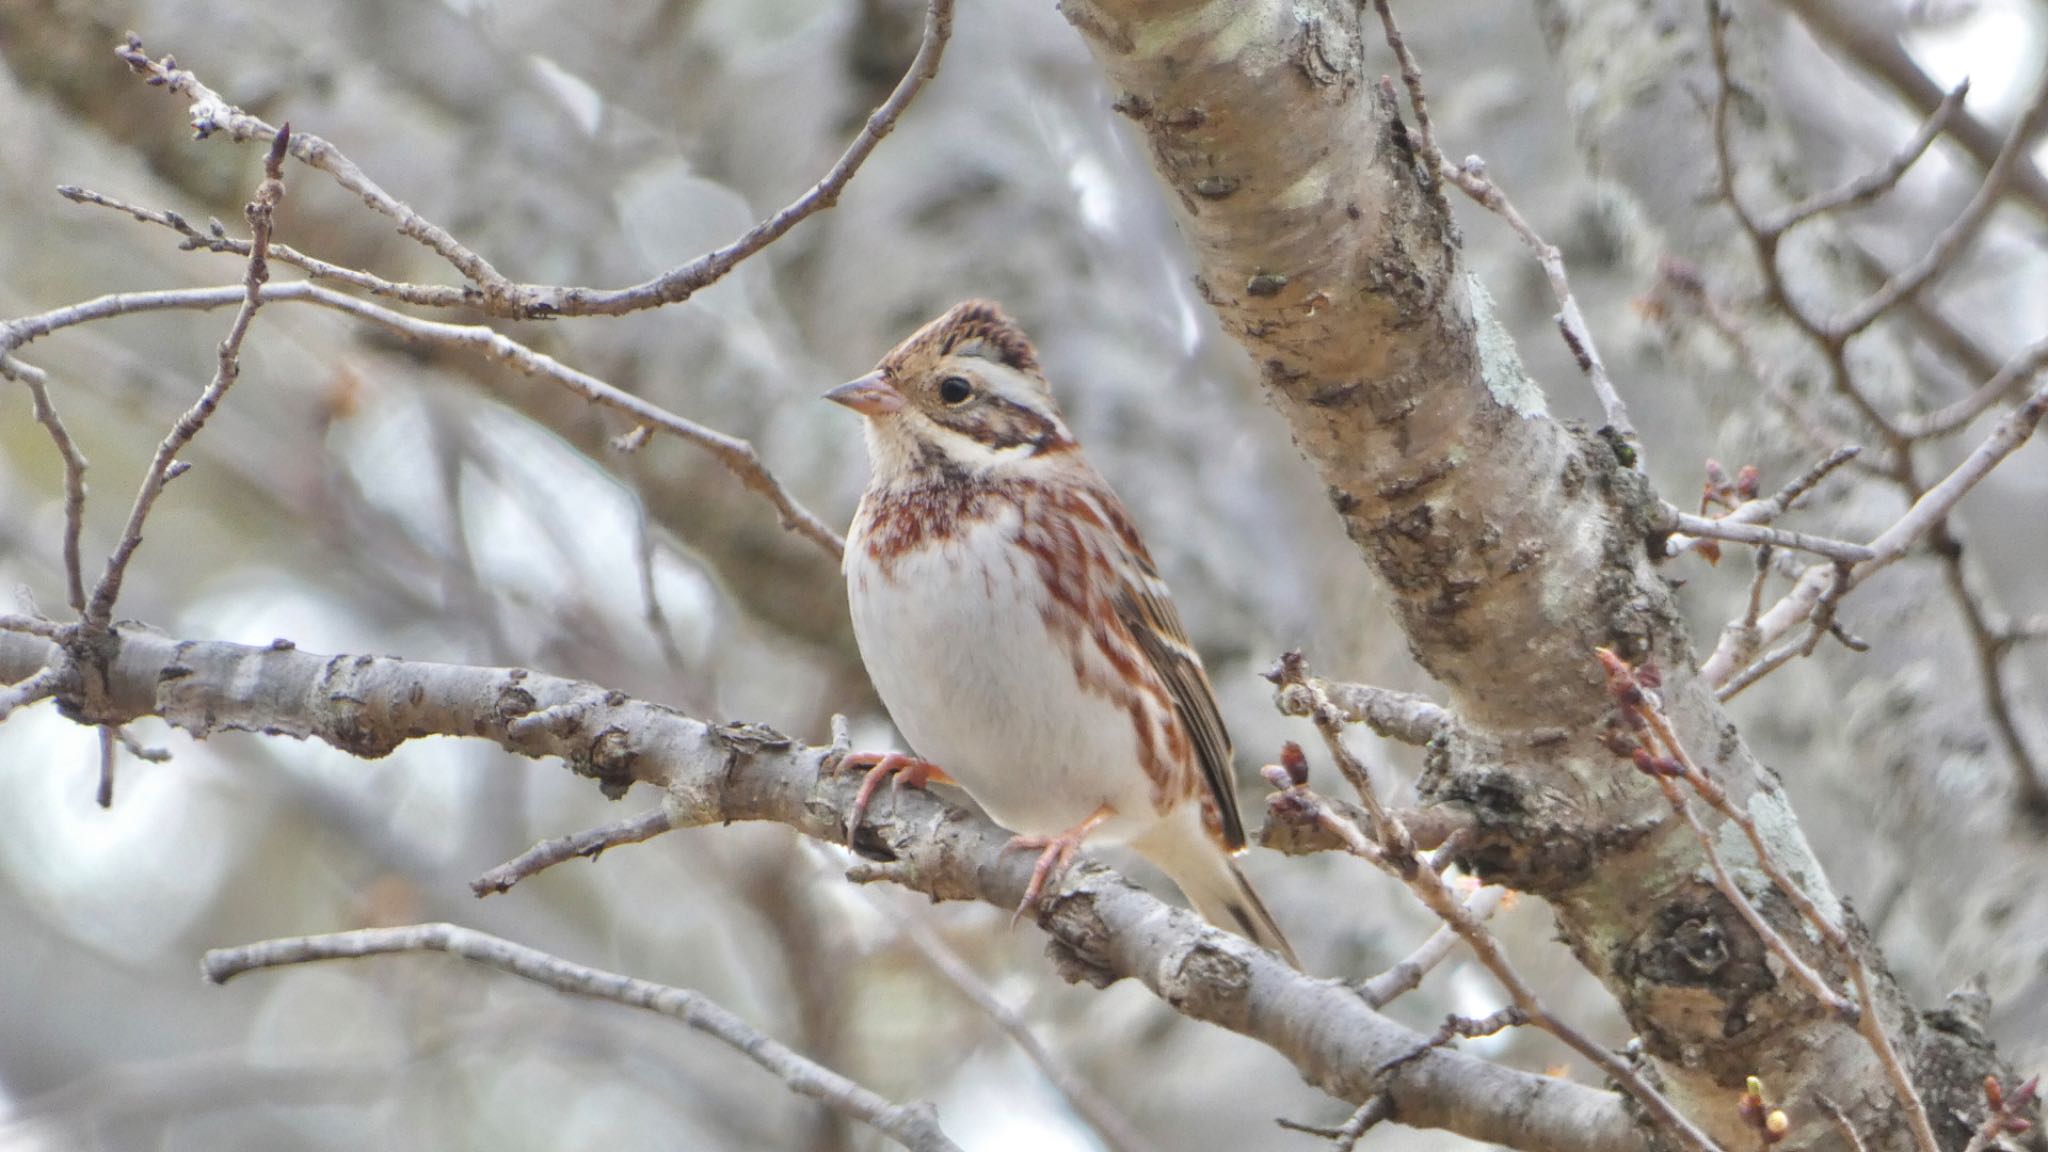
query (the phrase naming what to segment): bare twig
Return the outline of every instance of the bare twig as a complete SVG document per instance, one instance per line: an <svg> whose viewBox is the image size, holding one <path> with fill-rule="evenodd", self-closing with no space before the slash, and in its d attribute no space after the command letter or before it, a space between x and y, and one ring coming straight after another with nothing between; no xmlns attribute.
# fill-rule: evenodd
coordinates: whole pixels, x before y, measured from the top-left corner
<svg viewBox="0 0 2048 1152"><path fill-rule="evenodd" d="M1815 1097L1823 1110L1827 1112L1837 1128L1842 1134L1850 1152L1867 1152L1867 1146L1851 1120L1840 1106L1826 1096Z"/></svg>
<svg viewBox="0 0 2048 1152"><path fill-rule="evenodd" d="M1351 1152L1365 1133L1379 1123L1393 1116L1393 1108L1390 1097L1383 1094L1373 1097L1354 1111L1343 1124L1335 1128L1318 1127L1282 1118L1276 1120L1277 1124L1284 1129L1316 1136L1329 1140L1331 1152Z"/></svg>
<svg viewBox="0 0 2048 1152"><path fill-rule="evenodd" d="M1440 927L1421 945L1401 961L1359 985L1359 992L1374 1008L1380 1008L1419 986L1422 980L1451 953L1459 941L1459 936L1448 924ZM1505 901L1508 891L1495 885L1478 889L1466 898L1464 906L1474 919L1481 922L1489 920Z"/></svg>
<svg viewBox="0 0 2048 1152"><path fill-rule="evenodd" d="M216 371L210 383L158 447L122 533L83 611L86 623L103 627L110 619L128 564L141 543L144 524L168 480L172 477L177 454L196 436L239 375L239 354L254 315L263 302L263 286L270 277L266 256L273 225L274 208L283 197L282 162L291 137L288 125L276 133L265 163L265 178L244 210L252 228L252 241L245 271L241 304L218 351Z"/></svg>
<svg viewBox="0 0 2048 1152"><path fill-rule="evenodd" d="M915 1152L959 1152L937 1123L936 1111L927 1103L895 1104L834 1071L812 1061L763 1034L721 1006L694 991L656 984L584 966L484 933L443 922L272 940L237 948L210 950L201 963L206 978L218 984L253 970L319 961L406 952L439 951L467 959L570 994L606 1000L667 1015L732 1047L787 1084L791 1090L872 1127Z"/></svg>
<svg viewBox="0 0 2048 1152"><path fill-rule="evenodd" d="M981 976L919 916L907 916L895 922L900 933L941 977L989 1017L1045 1076L1048 1082L1064 1097L1077 1116L1096 1132L1109 1152L1153 1152L1154 1147L1089 1079L1047 1047L1035 1034L1022 1014L1003 1001Z"/></svg>
<svg viewBox="0 0 2048 1152"><path fill-rule="evenodd" d="M0 721L4 721L17 709L54 696L63 687L64 673L55 667L44 667L16 683L0 687Z"/></svg>
<svg viewBox="0 0 2048 1152"><path fill-rule="evenodd" d="M1814 553L1841 562L1853 563L1873 558L1876 552L1866 546L1773 527L1762 524L1692 515L1666 503L1662 529L1697 538L1712 538L1753 545L1769 545ZM1675 541L1667 549L1667 554L1676 554L1680 542Z"/></svg>
<svg viewBox="0 0 2048 1152"><path fill-rule="evenodd" d="M272 242L268 254L273 261L302 269L314 280L331 280L364 290L374 296L387 297L422 306L472 304L476 302L458 298L462 290L440 286L397 283L358 269L336 264L301 253L287 244ZM250 251L250 241L229 236L216 220L210 230L202 231L177 212L146 208L85 188L66 185L57 188L59 194L76 203L108 208L125 214L140 222L153 223L172 229L185 238L179 248L247 256Z"/></svg>
<svg viewBox="0 0 2048 1152"><path fill-rule="evenodd" d="M1662 1128L1698 1152L1716 1152L1716 1145L1630 1065L1569 1023L1550 1012L1512 964L1484 924L1469 912L1445 879L1431 868L1403 867L1398 858L1319 795L1300 783L1287 787L1281 794L1296 816L1317 822L1344 842L1349 852L1382 868L1404 882L1416 896L1472 949L1476 958L1495 978L1529 1022L1552 1034L1620 1084ZM1350 756L1326 729L1323 736L1334 757ZM1425 1045L1409 1053L1408 1059L1435 1046Z"/></svg>
<svg viewBox="0 0 2048 1152"><path fill-rule="evenodd" d="M68 602L74 611L82 612L86 606L80 555L80 545L86 490L84 478L88 465L58 414L49 396L46 376L40 369L0 352L0 374L22 382L31 394L33 416L46 428L64 465L65 517L62 551L66 577Z"/></svg>
<svg viewBox="0 0 2048 1152"><path fill-rule="evenodd" d="M1638 748L1638 766L1654 774L1674 808L1684 817L1711 863L1718 887L1773 952L1832 1010L1853 1022L1876 1057L1906 1118L1920 1152L1940 1152L1927 1112L1879 1013L1870 973L1842 925L1826 911L1783 868L1749 810L1732 802L1723 788L1697 767L1658 703L1644 688L1635 671L1605 648L1597 654L1619 708L1631 715L1662 749L1665 758L1645 764ZM1794 952L1734 882L1719 855L1714 834L1701 823L1677 785L1681 781L1744 834L1756 863L1779 892L1795 907L1801 921L1819 935L1849 974L1855 990L1855 1002L1848 1002Z"/></svg>
<svg viewBox="0 0 2048 1152"><path fill-rule="evenodd" d="M471 882L472 892L479 897L505 892L522 880L555 865L580 857L596 860L605 850L620 845L641 842L672 830L674 826L666 809L658 807L647 812L574 834L542 841L517 857L490 869Z"/></svg>
<svg viewBox="0 0 2048 1152"><path fill-rule="evenodd" d="M332 144L312 135L300 135L290 151L295 158L325 172L375 210L397 222L399 231L436 252L471 283L460 287L356 282L358 286L419 305L475 308L494 316L517 318L620 314L679 302L726 276L733 268L781 238L804 219L834 205L846 186L937 70L951 31L953 0L929 0L920 48L902 78L830 169L810 190L730 243L642 284L611 290L515 283L447 232L383 190ZM132 34L116 53L152 85L164 87L189 99L194 130L201 139L219 131L238 141L271 138L275 132L266 122L230 105L169 56L152 61Z"/></svg>
<svg viewBox="0 0 2048 1152"><path fill-rule="evenodd" d="M1420 144L1418 157L1423 175L1433 199L1441 211L1447 208L1441 196L1440 179L1444 163L1435 138L1420 70L1411 53L1392 12L1388 0L1374 0L1374 6L1382 22L1385 39L1395 56L1417 125Z"/></svg>
<svg viewBox="0 0 2048 1152"><path fill-rule="evenodd" d="M1933 112L1929 114L1918 131L1879 167L1835 189L1813 195L1789 207L1761 225L1767 232L1782 233L1806 221L1829 212L1868 204L1891 191L1926 151L1936 137L1947 129L1961 108L1969 89L1969 81L1964 79L1946 94Z"/></svg>
<svg viewBox="0 0 2048 1152"><path fill-rule="evenodd" d="M1932 116L1945 96L1941 88L1923 71L1899 39L1882 21L1873 21L1857 0L1781 0L1824 42L1844 52L1851 60L1880 79L1921 116ZM2000 152L2003 136L1998 130L1963 110L1946 127L1946 131L1979 166L1989 168ZM2048 220L2048 180L2030 160L2022 160L2009 183L2013 191L2038 215Z"/></svg>
<svg viewBox="0 0 2048 1152"><path fill-rule="evenodd" d="M2024 444L2048 412L2048 387L2044 387L2006 415L1980 445L1950 474L1923 494L1905 514L1870 543L1874 556L1855 565L1842 582L1847 592L1908 554L1909 550L1946 518L1958 502L2006 458ZM1757 620L1758 633L1765 644L1780 638L1813 613L1819 601L1837 583L1832 565L1814 565L1789 593ZM1728 696L1737 674L1732 654L1724 641L1702 667L1702 674Z"/></svg>
<svg viewBox="0 0 2048 1152"><path fill-rule="evenodd" d="M1450 882L1433 868L1418 866L1413 838L1403 824L1379 803L1368 772L1343 742L1342 716L1315 687L1300 652L1288 652L1266 676L1281 687L1298 687L1311 694L1310 716L1342 773L1358 792L1373 822L1371 836L1305 784L1305 765L1299 763L1269 777L1281 790L1268 807L1319 825L1341 840L1349 852L1378 866L1402 882L1433 913L1469 946L1478 960L1491 973L1526 1020L1554 1036L1613 1078L1642 1106L1658 1126L1700 1152L1715 1149L1714 1142L1625 1061L1568 1022L1551 1012L1519 973L1484 923L1455 892ZM1298 758L1300 750L1290 747L1289 758Z"/></svg>
<svg viewBox="0 0 2048 1152"><path fill-rule="evenodd" d="M1966 426L2012 392L2028 385L2036 375L2048 366L2048 339L2042 339L2011 357L1988 379L1968 396L1933 412L1900 421L1900 432L1916 440L1949 434Z"/></svg>
<svg viewBox="0 0 2048 1152"><path fill-rule="evenodd" d="M1542 239L1488 174L1483 159L1471 155L1460 166L1444 166L1443 174L1476 202L1502 218L1533 252L1542 267L1559 308L1556 320L1561 334L1580 369L1589 380L1601 404L1606 425L1632 445L1638 438L1624 403L1613 384L1595 344L1592 333L1572 293L1560 250Z"/></svg>
<svg viewBox="0 0 2048 1152"><path fill-rule="evenodd" d="M1955 220L1939 234L1920 259L1901 269L1869 298L1826 323L1823 330L1831 341L1840 343L1861 332L1889 310L1948 270L1980 233L2003 194L2005 183L2048 117L2048 75L2019 114L1974 197Z"/></svg>
<svg viewBox="0 0 2048 1152"><path fill-rule="evenodd" d="M1337 708L1345 722L1364 723L1380 736L1415 746L1426 746L1445 731L1451 720L1447 710L1421 696L1368 685L1311 679L1302 690L1283 683L1276 688L1275 704L1284 715L1310 717L1318 695Z"/></svg>
<svg viewBox="0 0 2048 1152"><path fill-rule="evenodd" d="M421 319L305 281L264 284L259 294L262 300L313 303L363 319L400 336L476 352L569 389L587 401L623 413L641 423L702 447L752 490L775 506L784 525L837 558L842 546L840 538L821 519L800 504L766 468L752 444L684 418L481 325L461 325ZM107 295L0 325L0 354L61 329L115 316L171 309L205 310L235 303L244 296L240 288L214 287Z"/></svg>

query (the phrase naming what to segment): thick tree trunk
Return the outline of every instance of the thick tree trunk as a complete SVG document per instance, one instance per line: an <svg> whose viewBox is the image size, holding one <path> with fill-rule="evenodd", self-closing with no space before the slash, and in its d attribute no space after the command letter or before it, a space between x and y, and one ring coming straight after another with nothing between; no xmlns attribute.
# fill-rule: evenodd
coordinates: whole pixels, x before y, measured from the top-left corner
<svg viewBox="0 0 2048 1152"><path fill-rule="evenodd" d="M1389 87L1371 82L1379 29L1361 26L1357 5L1266 0L1232 3L1069 0L1064 9L1120 93L1117 106L1140 127L1200 264L1203 294L1261 367L1268 395L1329 487L1331 502L1393 596L1412 651L1448 691L1460 723L1435 754L1425 786L1438 803L1468 807L1481 823L1470 861L1488 878L1547 898L1574 953L1614 993L1678 1107L1724 1144L1749 1142L1733 1103L1746 1076L1762 1076L1776 1099L1808 1102L1821 1093L1846 1106L1872 1149L1910 1147L1908 1128L1870 1047L1850 1024L1825 1014L1712 884L1703 850L1652 784L1600 743L1612 709L1592 654L1602 645L1664 669L1666 707L1691 753L1766 830L1780 864L1850 937L1877 980L1881 1015L1903 1052L1919 1051L1921 1030L1853 916L1830 889L1785 800L1695 673L1685 629L1646 549L1646 486L1606 439L1557 424L1460 265L1458 236ZM1839 989L1847 976L1761 876L1736 830L1709 825L1761 914ZM1992 1067L1922 1069L1938 1117L1951 1086L1976 1082ZM1799 1145L1836 1139L1819 1118L1794 1130Z"/></svg>

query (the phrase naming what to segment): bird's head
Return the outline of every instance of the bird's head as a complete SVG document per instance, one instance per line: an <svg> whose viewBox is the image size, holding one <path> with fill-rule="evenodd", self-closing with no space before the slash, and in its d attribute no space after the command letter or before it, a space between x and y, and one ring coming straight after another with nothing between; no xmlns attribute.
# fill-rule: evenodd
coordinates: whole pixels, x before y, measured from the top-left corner
<svg viewBox="0 0 2048 1152"><path fill-rule="evenodd" d="M824 396L865 416L871 462L880 483L932 481L1015 472L1074 449L1074 442L1057 410L1031 344L1018 326L989 301L970 299L928 323L887 354L873 372L831 390Z"/></svg>

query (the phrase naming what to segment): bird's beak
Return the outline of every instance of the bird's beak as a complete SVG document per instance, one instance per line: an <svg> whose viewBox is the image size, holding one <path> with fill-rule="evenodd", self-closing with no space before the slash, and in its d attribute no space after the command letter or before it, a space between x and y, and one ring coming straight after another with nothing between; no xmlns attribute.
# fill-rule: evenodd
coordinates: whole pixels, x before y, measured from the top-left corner
<svg viewBox="0 0 2048 1152"><path fill-rule="evenodd" d="M882 372L877 371L841 385L825 393L823 398L842 405L868 417L875 417L899 410L904 406L905 398L887 379Z"/></svg>

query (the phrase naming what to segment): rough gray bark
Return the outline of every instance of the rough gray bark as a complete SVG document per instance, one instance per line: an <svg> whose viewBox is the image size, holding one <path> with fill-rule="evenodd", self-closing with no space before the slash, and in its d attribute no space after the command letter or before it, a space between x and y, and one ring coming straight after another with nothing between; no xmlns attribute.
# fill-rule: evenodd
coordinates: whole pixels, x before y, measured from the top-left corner
<svg viewBox="0 0 2048 1152"><path fill-rule="evenodd" d="M1391 593L1416 658L1448 689L1459 726L1437 746L1425 785L1436 802L1470 808L1480 825L1468 857L1486 878L1546 897L1573 952L1616 996L1677 1105L1725 1144L1748 1140L1731 1104L1745 1077L1759 1074L1783 1100L1824 1092L1845 1105L1872 1148L1909 1147L1912 1138L1870 1048L1847 1022L1823 1017L1709 880L1701 848L1651 785L1599 742L1612 708L1591 656L1602 645L1665 669L1667 709L1691 754L1769 831L1775 856L1850 936L1879 980L1881 1015L1910 1060L1922 1033L1851 911L1837 900L1780 790L1695 674L1687 635L1645 546L1646 486L1607 440L1556 424L1460 267L1458 239L1431 173L1423 171L1389 88L1372 86L1358 9L1341 4L1074 1L1064 8L1121 94L1117 105L1141 128L1200 265L1204 297L1262 367L1267 393L1326 482L1333 505ZM1724 848L1766 918L1839 987L1845 974L1724 839ZM1920 1077L1935 1109L1994 1069L1981 1055L1960 1065L1923 1063ZM1797 1129L1800 1144L1834 1140L1825 1125Z"/></svg>
<svg viewBox="0 0 2048 1152"><path fill-rule="evenodd" d="M156 715L201 739L228 730L319 739L361 758L380 758L410 739L433 735L481 738L524 756L558 757L614 796L641 782L663 789L674 827L771 820L827 842L841 842L859 776L831 771L844 748L808 747L757 725L711 725L588 683L511 669L311 654L281 642L268 648L181 640L125 626L89 658L106 657L104 683L91 693L68 683L60 705L77 719L115 723ZM1165 904L1104 868L1077 866L1040 919L1065 975L1099 984L1134 977L1182 1014L1242 1033L1279 1051L1312 1083L1355 1104L1388 1092L1401 1121L1539 1152L1646 1152L1648 1143L1619 1096L1559 1079L1515 1071L1443 1047L1425 1051L1425 1038L1377 1014L1348 984L1306 977L1275 957ZM884 862L856 869L858 878L896 881L939 899L980 900L1011 909L1021 901L1033 862L1030 854L1006 852L1008 833L929 794L906 793L868 813L859 848ZM20 633L0 633L0 684L24 679L45 667L76 668L49 643Z"/></svg>

